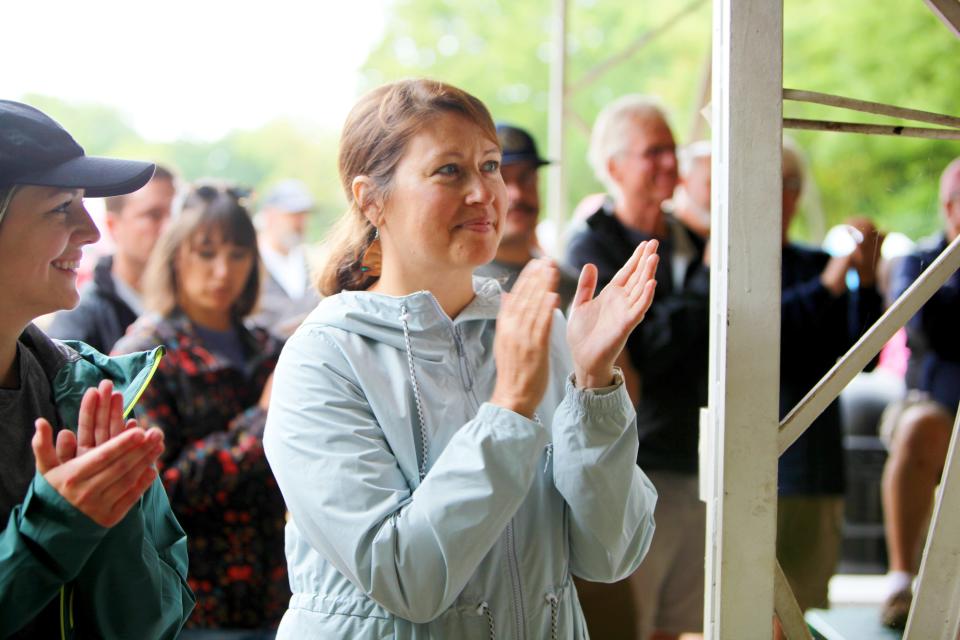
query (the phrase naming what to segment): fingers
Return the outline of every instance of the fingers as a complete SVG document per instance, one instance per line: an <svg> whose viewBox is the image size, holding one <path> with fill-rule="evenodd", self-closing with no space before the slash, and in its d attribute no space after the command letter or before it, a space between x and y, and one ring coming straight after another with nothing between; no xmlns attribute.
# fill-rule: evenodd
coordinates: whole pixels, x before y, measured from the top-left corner
<svg viewBox="0 0 960 640"><path fill-rule="evenodd" d="M123 418L123 397L121 393L113 392L111 395L109 411L109 438L115 437L125 430L126 424Z"/></svg>
<svg viewBox="0 0 960 640"><path fill-rule="evenodd" d="M626 287L628 294L637 297L643 289L646 282L654 278L659 261L659 257L657 253L658 244L655 240L647 243L643 246L639 259L636 264L633 272L627 281ZM639 251L642 247L637 247Z"/></svg>
<svg viewBox="0 0 960 640"><path fill-rule="evenodd" d="M595 265L589 263L584 265L579 277L577 289L572 304L573 311L580 306L593 299L598 279L598 271Z"/></svg>
<svg viewBox="0 0 960 640"><path fill-rule="evenodd" d="M56 451L59 461L63 463L73 459L77 453L77 440L76 435L68 429L63 429L57 434L56 443Z"/></svg>
<svg viewBox="0 0 960 640"><path fill-rule="evenodd" d="M638 323L642 320L652 303L654 298L655 290L657 284L655 280L648 280L645 284L638 299L631 305L631 310Z"/></svg>
<svg viewBox="0 0 960 640"><path fill-rule="evenodd" d="M75 459L77 464L76 477L78 481L90 478L100 473L143 444L146 438L145 432L138 429L131 429Z"/></svg>
<svg viewBox="0 0 960 640"><path fill-rule="evenodd" d="M38 418L35 422L35 427L36 431L31 443L33 450L36 463L37 469L41 474L45 474L50 470L59 466L60 462L53 444L52 428L49 422L43 418Z"/></svg>
<svg viewBox="0 0 960 640"><path fill-rule="evenodd" d="M96 445L94 430L99 394L96 388L91 387L87 389L81 401L78 417L77 433L78 445L78 450L82 451L92 448Z"/></svg>
<svg viewBox="0 0 960 640"><path fill-rule="evenodd" d="M643 257L651 252L656 252L659 243L656 240L642 241L636 248L628 260L618 271L612 279L610 283L616 286L626 286L627 282L632 274L636 271L638 265Z"/></svg>
<svg viewBox="0 0 960 640"><path fill-rule="evenodd" d="M157 476L156 470L151 466L140 472L139 477L132 482L127 490L114 501L110 508L108 524L105 526L112 526L122 520L130 509L149 488Z"/></svg>
<svg viewBox="0 0 960 640"><path fill-rule="evenodd" d="M110 417L113 401L112 397L113 387L112 381L105 379L100 382L98 390L99 397L98 398L94 427L95 443L99 445L104 443L110 439Z"/></svg>

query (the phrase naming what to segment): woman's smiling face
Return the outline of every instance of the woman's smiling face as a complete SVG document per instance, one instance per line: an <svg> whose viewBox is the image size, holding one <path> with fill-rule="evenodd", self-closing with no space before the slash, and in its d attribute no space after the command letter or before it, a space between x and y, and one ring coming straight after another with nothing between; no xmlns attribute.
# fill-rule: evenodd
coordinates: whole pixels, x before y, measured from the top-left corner
<svg viewBox="0 0 960 640"><path fill-rule="evenodd" d="M64 309L70 309L78 305L77 277L83 246L98 241L100 234L83 205L83 190L33 186L22 186L17 190L0 225L0 256L4 259L0 287L6 300L6 315L13 313L27 322L41 315Z"/></svg>
<svg viewBox="0 0 960 640"><path fill-rule="evenodd" d="M488 138L480 127L460 115L447 112L436 117L410 140L394 174L379 216L373 216L380 230L385 269L398 268L406 275L468 272L494 258L502 232L506 206L506 189L500 173L501 152L497 142Z"/></svg>

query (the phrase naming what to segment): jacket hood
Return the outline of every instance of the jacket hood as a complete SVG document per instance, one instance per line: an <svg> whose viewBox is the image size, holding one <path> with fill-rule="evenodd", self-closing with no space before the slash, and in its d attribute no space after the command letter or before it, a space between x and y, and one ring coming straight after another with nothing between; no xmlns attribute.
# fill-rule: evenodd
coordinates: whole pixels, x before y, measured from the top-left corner
<svg viewBox="0 0 960 640"><path fill-rule="evenodd" d="M495 320L500 305L501 287L495 279L474 277L473 286L477 297L452 321L442 309L433 294L428 291L420 291L404 296L394 296L364 291L345 291L323 299L301 326L301 330L308 330L312 326L329 326L400 349L405 349L404 324L415 342L425 347L424 341L431 342L439 340L448 345L455 326L467 322L481 320ZM426 354L415 348L421 358Z"/></svg>

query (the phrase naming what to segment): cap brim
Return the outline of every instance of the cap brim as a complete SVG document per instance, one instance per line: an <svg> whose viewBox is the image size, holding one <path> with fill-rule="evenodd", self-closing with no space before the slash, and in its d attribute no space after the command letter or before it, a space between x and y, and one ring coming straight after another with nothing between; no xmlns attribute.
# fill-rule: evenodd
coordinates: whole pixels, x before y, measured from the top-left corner
<svg viewBox="0 0 960 640"><path fill-rule="evenodd" d="M551 164L550 161L541 158L536 155L528 154L504 154L501 161L501 164L506 165L515 164L523 162L528 162L532 163L538 167Z"/></svg>
<svg viewBox="0 0 960 640"><path fill-rule="evenodd" d="M85 189L85 197L105 197L126 194L137 190L146 184L153 174L156 165L147 162L87 156L78 156L54 167L17 178L17 183L42 186Z"/></svg>

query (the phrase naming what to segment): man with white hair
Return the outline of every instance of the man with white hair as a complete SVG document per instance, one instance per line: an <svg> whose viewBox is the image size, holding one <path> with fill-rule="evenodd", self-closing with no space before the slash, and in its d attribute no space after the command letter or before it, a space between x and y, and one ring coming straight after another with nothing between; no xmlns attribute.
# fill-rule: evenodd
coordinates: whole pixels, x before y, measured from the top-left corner
<svg viewBox="0 0 960 640"><path fill-rule="evenodd" d="M588 262L598 266L600 287L606 285L640 242L654 238L660 242L656 297L642 324L631 334L625 351L640 380L637 421L640 444L637 461L655 485L660 495L655 514L657 532L643 565L629 578L638 611L635 638L663 640L702 630L705 532L705 507L699 499L698 480L699 409L707 401L709 280L704 240L663 209L664 202L673 196L679 178L675 142L664 112L654 99L631 94L612 103L600 113L592 131L589 158L596 173L613 197L586 219L586 227L570 239L566 261L578 271ZM584 606L591 624L589 607Z"/></svg>
<svg viewBox="0 0 960 640"><path fill-rule="evenodd" d="M252 318L253 322L268 329L279 337L288 338L304 318L319 303L319 297L310 281L310 272L303 244L309 218L315 206L313 198L305 185L298 180L284 180L272 188L263 199L257 218L259 230L259 249L265 270L258 313Z"/></svg>
<svg viewBox="0 0 960 640"><path fill-rule="evenodd" d="M679 152L680 183L675 193L673 201L673 215L689 228L702 238L708 238L710 234L711 212L711 143L707 140L701 140L685 146Z"/></svg>

